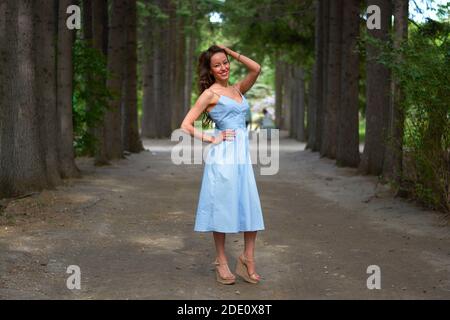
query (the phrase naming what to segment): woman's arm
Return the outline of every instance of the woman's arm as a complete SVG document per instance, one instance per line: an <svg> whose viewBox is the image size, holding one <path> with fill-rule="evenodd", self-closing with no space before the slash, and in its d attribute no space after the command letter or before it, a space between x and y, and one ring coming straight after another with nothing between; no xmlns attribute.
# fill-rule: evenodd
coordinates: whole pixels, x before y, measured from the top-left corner
<svg viewBox="0 0 450 320"><path fill-rule="evenodd" d="M214 94L209 90L205 90L199 97L194 105L189 111L186 116L181 125L181 129L187 133L201 140L216 144L226 139L231 140L235 135L233 130L228 130L222 131L219 136L209 136L205 134L200 130L196 129L193 124L210 104L213 103Z"/></svg>
<svg viewBox="0 0 450 320"><path fill-rule="evenodd" d="M215 137L208 136L204 134L200 131L195 128L193 124L212 101L214 95L210 90L205 90L200 96L197 100L195 104L189 111L186 116L181 125L181 129L186 132L195 137L203 141L213 142Z"/></svg>
<svg viewBox="0 0 450 320"><path fill-rule="evenodd" d="M219 47L223 48L227 53L235 59L242 63L246 66L248 70L248 74L243 80L239 81L236 85L242 94L245 94L253 85L256 81L261 71L261 66L256 62L249 58L230 49L224 46L219 45Z"/></svg>

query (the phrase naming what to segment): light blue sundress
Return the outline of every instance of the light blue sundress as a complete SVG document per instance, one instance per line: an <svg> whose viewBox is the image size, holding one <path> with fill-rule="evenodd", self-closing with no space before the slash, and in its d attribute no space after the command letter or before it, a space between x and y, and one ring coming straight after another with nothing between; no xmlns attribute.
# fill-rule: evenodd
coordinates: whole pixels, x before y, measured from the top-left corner
<svg viewBox="0 0 450 320"><path fill-rule="evenodd" d="M215 145L211 145L206 157L197 210L194 231L201 232L209 232L213 231L225 233L236 233L248 231L257 231L264 230L264 224L260 201L251 161L248 134L245 122L247 111L250 107L245 97L241 94L242 99L240 103L232 98L220 94L218 102L209 113L215 125L215 134L226 129L234 129L236 134L233 141L224 141Z"/></svg>

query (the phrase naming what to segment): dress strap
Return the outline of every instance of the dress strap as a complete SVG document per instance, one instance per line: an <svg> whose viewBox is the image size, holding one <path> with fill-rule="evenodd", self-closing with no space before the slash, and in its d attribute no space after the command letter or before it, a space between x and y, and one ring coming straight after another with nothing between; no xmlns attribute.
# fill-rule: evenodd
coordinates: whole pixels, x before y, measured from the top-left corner
<svg viewBox="0 0 450 320"><path fill-rule="evenodd" d="M237 89L235 85L231 86L236 90L241 97L243 97L243 94L239 91L241 90ZM222 96L209 88L207 89L205 89L211 91L212 93L216 95L220 98Z"/></svg>
<svg viewBox="0 0 450 320"><path fill-rule="evenodd" d="M216 95L220 98L220 95L218 94L214 91L209 88L207 90L211 91L212 93Z"/></svg>
<svg viewBox="0 0 450 320"><path fill-rule="evenodd" d="M242 98L243 96L243 95L240 91L240 90L236 88L236 85L231 86L239 93Z"/></svg>

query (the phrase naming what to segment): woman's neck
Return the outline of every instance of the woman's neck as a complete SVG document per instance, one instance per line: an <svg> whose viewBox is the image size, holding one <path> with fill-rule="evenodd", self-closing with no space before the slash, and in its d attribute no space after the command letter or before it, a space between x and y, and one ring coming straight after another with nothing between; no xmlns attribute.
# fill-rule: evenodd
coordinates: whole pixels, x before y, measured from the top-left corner
<svg viewBox="0 0 450 320"><path fill-rule="evenodd" d="M223 87L227 87L229 86L228 84L228 80L217 80L217 78L215 82L221 86Z"/></svg>

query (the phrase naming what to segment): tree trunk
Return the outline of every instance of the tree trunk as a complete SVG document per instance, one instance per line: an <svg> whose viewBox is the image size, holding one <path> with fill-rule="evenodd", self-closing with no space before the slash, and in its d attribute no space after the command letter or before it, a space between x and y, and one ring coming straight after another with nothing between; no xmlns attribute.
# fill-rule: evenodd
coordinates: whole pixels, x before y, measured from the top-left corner
<svg viewBox="0 0 450 320"><path fill-rule="evenodd" d="M175 26L171 23L173 18L172 7L172 0L167 1L162 1L161 7L163 11L169 18L162 22L161 35L159 43L161 50L162 57L161 58L162 64L160 65L162 73L162 78L158 80L162 82L162 89L160 99L158 100L161 107L159 111L160 115L160 123L158 135L159 138L166 138L170 136L172 131L171 126L172 112L174 99L173 94L173 73L172 71L174 67L173 58L174 52L171 50L174 39L174 30Z"/></svg>
<svg viewBox="0 0 450 320"><path fill-rule="evenodd" d="M282 113L283 125L282 129L287 131L290 137L292 137L292 105L293 99L292 91L293 87L292 82L292 66L287 63L283 63L283 106Z"/></svg>
<svg viewBox="0 0 450 320"><path fill-rule="evenodd" d="M283 124L282 112L283 104L283 69L282 62L279 61L277 56L276 60L277 59L275 66L275 117L276 127L280 129L282 129L281 128Z"/></svg>
<svg viewBox="0 0 450 320"><path fill-rule="evenodd" d="M107 81L107 87L114 96L109 101L108 109L105 114L105 120L104 125L105 127L104 136L106 147L106 154L108 159L119 159L123 158L122 118L121 101L123 74L123 65L125 54L125 35L126 0L112 0L111 15L111 19L109 32L108 49L108 71L110 75Z"/></svg>
<svg viewBox="0 0 450 320"><path fill-rule="evenodd" d="M311 76L308 82L305 81L305 99L306 127L305 132L307 145L306 145L305 149L311 149L310 146L310 135L312 131L310 127L313 123L313 122L309 120L314 118L309 114L314 114L315 112L314 108L315 110L314 85L313 72L311 69Z"/></svg>
<svg viewBox="0 0 450 320"><path fill-rule="evenodd" d="M45 151L40 142L40 120L36 102L35 73L35 52L33 46L34 27L33 22L33 0L6 0L6 18L4 55L8 63L4 65L4 78L9 80L4 82L4 90L3 103L0 112L3 120L1 130L2 151L0 155L0 197L13 197L34 190L40 190L48 186L47 180Z"/></svg>
<svg viewBox="0 0 450 320"><path fill-rule="evenodd" d="M359 150L359 58L359 54L356 50L357 43L359 35L359 16L360 12L359 8L360 0L344 0L342 39L342 49L340 90L340 108L338 114L337 146L336 155L337 165L342 166L357 167L360 161Z"/></svg>
<svg viewBox="0 0 450 320"><path fill-rule="evenodd" d="M186 64L186 37L184 29L185 20L182 16L178 15L173 19L173 22L176 27L174 31L175 32L174 36L175 38L174 45L175 43L175 52L174 79L173 88L175 92L173 95L176 100L173 104L172 120L172 124L171 126L172 130L179 128L183 119L184 103L184 96Z"/></svg>
<svg viewBox="0 0 450 320"><path fill-rule="evenodd" d="M56 44L55 42L57 31L56 27L55 0L42 0L34 5L35 19L34 35L35 45L35 70L37 95L37 107L39 111L41 133L40 140L45 151L48 181L50 186L57 186L60 182L60 173L57 148L58 144L57 137L60 135L57 115L56 92Z"/></svg>
<svg viewBox="0 0 450 320"><path fill-rule="evenodd" d="M156 97L155 74L155 70L154 68L156 57L157 24L153 23L153 17L149 16L147 19L145 24L143 33L144 37L142 53L143 67L142 73L143 99L142 111L141 132L142 137L153 138L157 137L157 128L155 106L156 108Z"/></svg>
<svg viewBox="0 0 450 320"><path fill-rule="evenodd" d="M299 116L298 107L298 95L299 93L297 89L298 82L296 78L296 73L297 67L290 64L289 76L290 80L288 85L290 93L289 95L290 103L290 137L295 139L297 138L298 120L298 114Z"/></svg>
<svg viewBox="0 0 450 320"><path fill-rule="evenodd" d="M123 88L124 89L123 96L123 137L124 149L130 152L137 153L143 150L142 143L139 136L137 106L137 41L136 37L137 27L137 21L136 0L127 0L126 29L126 58Z"/></svg>
<svg viewBox="0 0 450 320"><path fill-rule="evenodd" d="M153 113L152 115L154 118L156 130L156 137L161 137L161 133L162 123L164 118L161 112L167 107L165 104L166 100L165 93L166 84L162 83L166 80L165 77L165 68L163 64L165 63L164 57L165 53L163 49L163 45L165 37L165 33L164 26L165 21L158 20L155 24L155 37L154 39L155 47L153 52L154 56L153 65L154 75L153 79L154 83L154 100ZM162 8L161 1L157 1L158 5Z"/></svg>
<svg viewBox="0 0 450 320"><path fill-rule="evenodd" d="M398 184L401 180L402 176L403 146L404 125L405 117L404 112L401 104L404 99L404 94L397 79L394 78L392 84L393 101L390 106L388 129L388 143L386 150L385 159L383 165L383 176L387 178L394 179ZM398 49L407 38L408 34L408 22L409 4L408 0L394 0L394 28L395 32L394 41L394 48ZM402 59L402 57L398 57L398 59Z"/></svg>
<svg viewBox="0 0 450 320"><path fill-rule="evenodd" d="M316 0L315 5L315 51L314 55L315 61L313 67L313 72L312 85L310 89L312 98L309 105L308 114L308 143L306 147L312 151L318 151L319 147L318 141L319 121L320 117L319 112L322 101L322 86L323 82L322 80L323 74L322 70L323 66L322 62L323 58L323 26L324 28L323 14L324 2L321 0Z"/></svg>
<svg viewBox="0 0 450 320"><path fill-rule="evenodd" d="M386 138L390 100L390 73L389 69L376 61L381 51L374 46L367 44L367 59L366 70L367 74L366 89L366 134L364 151L360 167L362 172L379 176L382 172L386 146ZM380 7L381 11L381 29L367 30L368 35L385 42L389 41L389 32L391 24L391 0L368 0L366 5L376 5Z"/></svg>
<svg viewBox="0 0 450 320"><path fill-rule="evenodd" d="M337 134L337 115L339 108L340 97L341 65L341 51L342 29L342 0L332 0L330 4L329 32L328 47L329 54L328 57L328 62L326 66L327 72L327 79L326 102L324 106L324 121L323 134L321 142L321 155L333 159L336 157Z"/></svg>
<svg viewBox="0 0 450 320"><path fill-rule="evenodd" d="M91 36L92 47L105 56L107 56L107 48L104 47L107 42L108 34L108 4L106 0L96 0L91 3L89 7L85 6L85 10L92 12L88 15L92 18L89 24L92 29L87 31ZM105 134L105 119L103 118L95 124L93 128L90 129L91 134L95 137L96 141L95 158L95 165L109 165L107 150L107 146ZM95 81L102 81L106 83L107 79L99 79L97 75L87 75L87 81L91 81L92 77L97 77ZM89 111L89 104L88 106L88 113Z"/></svg>
<svg viewBox="0 0 450 320"><path fill-rule="evenodd" d="M82 20L83 28L82 27L83 33L83 39L87 41L92 41L93 36L92 33L92 19L93 21L92 12L92 0L83 0L82 5L83 3L83 10L82 14L83 18Z"/></svg>
<svg viewBox="0 0 450 320"><path fill-rule="evenodd" d="M5 40L6 42L6 0L0 0L0 159L2 154L2 143L1 136L2 128L4 125L4 121L5 121L3 112L1 112L3 109L3 102L4 92L3 85L5 81L4 74L4 70L6 66L6 54L5 49L6 45Z"/></svg>
<svg viewBox="0 0 450 320"><path fill-rule="evenodd" d="M296 133L295 138L298 140L303 142L306 141L305 130L305 90L304 73L304 69L300 67L295 67L294 72L294 78L296 97L295 101L296 119L297 117L296 124Z"/></svg>
<svg viewBox="0 0 450 320"><path fill-rule="evenodd" d="M322 74L321 79L321 85L319 93L320 97L319 103L317 109L317 132L316 137L317 147L316 151L320 151L321 149L324 130L325 114L327 103L328 81L328 72L327 68L329 55L329 26L330 0L322 0L323 4L322 12L322 24L323 24L321 36L321 41L323 50L321 58L322 58L321 63L322 65L320 69Z"/></svg>
<svg viewBox="0 0 450 320"><path fill-rule="evenodd" d="M67 14L66 11L68 6L74 4L73 0L59 0L58 21L57 66L57 101L58 117L60 125L60 132L58 144L59 154L59 165L62 178L78 177L80 173L74 161L75 156L73 144L73 126L72 105L73 83L72 49L75 33L75 31L68 29L66 25Z"/></svg>
<svg viewBox="0 0 450 320"><path fill-rule="evenodd" d="M187 54L186 61L186 67L185 76L186 74L185 83L185 98L184 109L183 114L186 115L190 109L191 105L191 98L193 87L194 65L196 61L195 55L197 44L197 39L193 31L191 31L187 42L188 44Z"/></svg>

